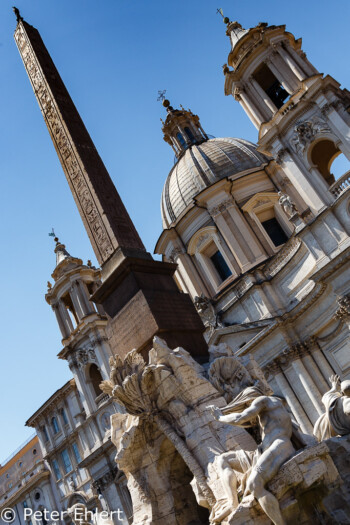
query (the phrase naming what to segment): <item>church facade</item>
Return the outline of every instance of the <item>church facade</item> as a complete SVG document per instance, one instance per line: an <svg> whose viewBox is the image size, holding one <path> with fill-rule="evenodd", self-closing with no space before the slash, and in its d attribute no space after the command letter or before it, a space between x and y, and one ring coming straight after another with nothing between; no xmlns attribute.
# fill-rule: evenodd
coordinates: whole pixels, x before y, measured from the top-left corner
<svg viewBox="0 0 350 525"><path fill-rule="evenodd" d="M307 59L301 48L301 41L286 31L284 26L272 27L262 24L248 31L235 22L227 22L227 32L232 47L224 70L226 95L235 97L259 131L258 146L233 138L209 139L201 127L197 116L188 111L167 107L167 117L163 127L164 139L171 144L179 158L167 179L162 196L163 231L156 246L156 252L162 254L164 259L178 263L176 277L179 287L191 296L206 326L206 338L209 345L227 342L238 356L252 354L266 373L274 390L285 396L296 419L305 432L310 433L317 418L323 411L322 396L328 388L328 379L334 372L347 379L350 373L350 358L348 314L349 275L349 198L347 192L350 173L346 172L336 182L331 171L331 164L340 153L349 158L349 92L343 89L329 76L323 77Z"/></svg>
<svg viewBox="0 0 350 525"><path fill-rule="evenodd" d="M248 30L225 18L231 49L224 70L226 95L236 98L260 133L257 146L241 138L209 138L195 113L163 102L167 113L163 126L164 139L173 149L177 159L166 180L161 199L163 228L155 249L164 259L158 263L147 253L39 35L19 14L15 40L101 269L71 256L56 238L56 265L45 297L56 316L63 337L60 358L65 359L74 376L30 417L26 424L36 429L53 496L46 506L67 510L78 504L108 512L122 508L125 524L265 523L268 515L278 524L281 515L251 501L238 516L239 500L227 504L223 480L227 455L235 450L241 466L250 463L256 448L255 437L243 429L232 431L210 418L209 404L222 408L233 400L237 382L249 388L258 383L261 395L271 396L271 391L284 400L310 448L307 456L293 462L293 470L318 466L309 482L294 481L299 490L289 487L287 474L279 480L284 489L270 489L288 517L295 520L297 495L317 485L341 489L344 478L336 469L331 446L315 445L313 426L325 411L321 397L330 389L329 378L335 374L350 379L349 321L350 317L350 199L348 194L350 171L336 180L332 173L333 159L342 154L350 160L350 94L331 77L321 75L307 59L299 41L282 27L263 24ZM345 523L337 505L324 505L334 523ZM301 523L321 522L305 506ZM6 489L1 496L0 507L6 507Z"/></svg>

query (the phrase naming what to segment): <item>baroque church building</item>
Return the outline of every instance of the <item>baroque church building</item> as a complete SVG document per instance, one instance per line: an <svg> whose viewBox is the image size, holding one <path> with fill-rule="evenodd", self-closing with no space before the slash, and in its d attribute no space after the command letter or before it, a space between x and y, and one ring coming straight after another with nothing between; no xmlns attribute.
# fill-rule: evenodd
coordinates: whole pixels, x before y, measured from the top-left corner
<svg viewBox="0 0 350 525"><path fill-rule="evenodd" d="M348 317L350 216L347 192L350 176L349 171L336 181L330 169L334 160L340 153L350 159L350 93L329 76L324 77L309 62L301 49L301 39L297 40L281 26L262 24L247 31L236 22L227 22L231 48L225 68L225 94L236 98L259 131L258 146L236 138L208 139L197 117L189 111L175 110L165 101L167 116L163 128L164 138L174 149L178 160L168 175L161 199L163 230L155 249L165 260L177 263L176 279L180 289L191 296L206 327L206 339L209 345L226 342L238 356L252 354L266 374L274 391L284 395L294 415L304 432L310 433L317 418L324 411L321 398L328 388L328 378L334 373L350 378L350 350Z"/></svg>
<svg viewBox="0 0 350 525"><path fill-rule="evenodd" d="M122 508L124 524L145 525L219 523L228 524L309 523L350 523L350 510L343 501L350 482L336 461L333 445L317 444L312 429L325 411L323 395L331 389L329 378L335 374L350 380L350 224L349 171L335 181L331 164L340 154L350 159L350 93L333 79L318 72L301 49L301 42L282 26L259 25L248 30L225 18L231 48L224 69L225 95L235 97L259 132L257 145L237 137L209 138L197 115L164 101L166 116L162 128L164 139L172 148L177 159L164 184L161 200L163 228L154 251L163 258L156 262L146 250L37 31L17 13L16 43L101 269L72 256L56 237L56 265L45 297L56 316L63 337L59 357L66 360L74 378L51 396L25 423L36 431L40 445L41 477L18 485L1 484L0 507L28 508L39 494L41 508L66 511L78 504L110 513ZM307 448L297 456L287 475L276 471L280 481L268 486L281 508L265 506L254 488L246 505L244 467L257 451L257 432L230 426L210 417L209 404L221 408L235 400L236 386L258 386L263 396L284 399ZM241 484L241 494L228 505L224 484L227 455L234 450L241 461L235 483ZM304 473L292 486L292 468ZM350 449L343 441L339 462ZM312 504L301 505L306 491ZM62 523L75 522L69 511ZM323 501L313 491L322 486ZM119 515L111 515L110 522L120 523ZM46 488L41 487L44 471Z"/></svg>

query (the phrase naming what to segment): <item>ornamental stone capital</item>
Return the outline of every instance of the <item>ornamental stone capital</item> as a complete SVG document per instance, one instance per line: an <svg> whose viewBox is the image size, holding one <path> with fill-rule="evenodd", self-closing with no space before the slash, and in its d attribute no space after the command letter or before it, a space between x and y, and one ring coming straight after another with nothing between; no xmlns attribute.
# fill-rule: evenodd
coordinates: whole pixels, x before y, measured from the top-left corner
<svg viewBox="0 0 350 525"><path fill-rule="evenodd" d="M177 246L175 247L174 247L170 253L169 258L170 261L174 263L178 259L179 255L183 254L185 253L183 249L181 247Z"/></svg>
<svg viewBox="0 0 350 525"><path fill-rule="evenodd" d="M229 208L234 206L234 203L233 198L228 198L223 201L217 205L213 207L208 209L209 212L212 217L215 217L219 215L225 211Z"/></svg>
<svg viewBox="0 0 350 525"><path fill-rule="evenodd" d="M347 295L339 298L338 299L338 304L339 306L334 316L336 319L345 320L349 320L350 318L350 294Z"/></svg>
<svg viewBox="0 0 350 525"><path fill-rule="evenodd" d="M235 87L233 93L233 97L234 95L235 100L240 101L241 99L241 94L242 90L241 87Z"/></svg>
<svg viewBox="0 0 350 525"><path fill-rule="evenodd" d="M95 352L92 348L88 348L90 349L82 349L77 352L76 356L76 360L79 367L79 368L83 368L84 367L89 363L97 363L97 360Z"/></svg>

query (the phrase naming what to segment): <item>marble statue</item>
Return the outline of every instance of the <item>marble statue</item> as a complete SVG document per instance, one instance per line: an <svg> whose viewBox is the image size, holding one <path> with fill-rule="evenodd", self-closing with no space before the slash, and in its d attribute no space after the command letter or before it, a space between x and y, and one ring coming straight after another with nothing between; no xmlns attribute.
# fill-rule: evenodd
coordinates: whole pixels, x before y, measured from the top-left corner
<svg viewBox="0 0 350 525"><path fill-rule="evenodd" d="M260 394L269 395L273 393L269 385L266 380L262 371L255 360L250 356L245 356L245 362L234 356L231 348L225 343L221 343L217 346L213 345L209 348L210 360L210 364L208 372L208 377L210 381L224 397L228 404L241 392L248 386L254 386L260 390Z"/></svg>
<svg viewBox="0 0 350 525"><path fill-rule="evenodd" d="M288 217L289 218L293 217L293 216L298 214L297 208L296 207L289 195L286 194L280 191L279 193L278 191L279 199L279 203L284 211Z"/></svg>
<svg viewBox="0 0 350 525"><path fill-rule="evenodd" d="M185 525L202 522L198 505L208 510L210 525L244 525L255 522L264 525L270 520L276 525L283 525L286 519L305 519L306 513L296 505L299 495L316 485L333 487L333 481L338 479L338 474L323 443L307 449L296 431L284 399L274 395L256 362L248 354L237 358L229 345L223 344L210 348L210 367L200 365L181 347L172 349L162 340L155 336L147 361L134 349L122 360L117 355L111 358L110 380L102 382L101 389L112 397L119 408L111 417L111 440L116 448L116 461L119 469L125 474L132 501L134 525L149 525L165 523L169 525Z"/></svg>
<svg viewBox="0 0 350 525"><path fill-rule="evenodd" d="M230 427L215 420L207 407L209 403L224 407L227 403L220 393L205 376L205 369L194 360L187 351L181 348L171 349L157 336L149 353L148 363L135 351L130 352L123 361L117 356L111 359L111 369L110 380L101 383L101 389L110 395L123 409L112 417L112 431L111 438L117 449L116 459L118 466L126 475L133 503L135 525L156 523L169 503L169 499L173 501L174 513L168 517L168 524L185 523L196 520L197 504L207 507L210 512L210 523L221 523L238 505L238 491L241 491L256 448L256 441L243 429ZM174 487L176 476L171 472L177 456L188 472L182 470L180 486ZM192 483L187 485L182 480L192 473ZM176 501L182 494L186 504L177 505ZM224 478L229 480L225 487ZM155 465L161 465L155 472Z"/></svg>
<svg viewBox="0 0 350 525"><path fill-rule="evenodd" d="M220 315L217 314L213 305L212 301L208 298L202 293L201 296L196 296L194 302L195 307L202 320L205 325L210 327L213 329L223 327L225 325L221 322Z"/></svg>
<svg viewBox="0 0 350 525"><path fill-rule="evenodd" d="M71 492L74 492L75 490L76 489L74 480L72 476L70 476L68 481L68 485Z"/></svg>
<svg viewBox="0 0 350 525"><path fill-rule="evenodd" d="M246 490L252 494L258 501L266 514L275 525L281 525L285 523L280 510L279 503L273 494L266 490L265 486L278 472L282 464L295 455L295 450L291 441L293 429L290 416L280 398L272 396L261 395L258 390L254 394L254 387L247 387L235 400L222 410L216 407L211 407L212 413L218 421L232 425L247 426L252 426L254 421L258 418L262 441L258 448L254 462L246 484Z"/></svg>
<svg viewBox="0 0 350 525"><path fill-rule="evenodd" d="M343 436L350 433L350 380L340 382L339 376L334 375L329 378L332 388L322 396L322 401L327 411L319 417L314 426L314 434L318 441L321 441L338 435Z"/></svg>

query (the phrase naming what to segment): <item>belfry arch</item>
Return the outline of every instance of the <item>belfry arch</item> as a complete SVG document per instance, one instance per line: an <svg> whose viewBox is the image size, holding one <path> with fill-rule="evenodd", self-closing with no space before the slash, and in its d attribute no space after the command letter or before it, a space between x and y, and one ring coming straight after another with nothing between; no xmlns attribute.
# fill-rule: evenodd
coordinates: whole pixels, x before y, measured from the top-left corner
<svg viewBox="0 0 350 525"><path fill-rule="evenodd" d="M331 186L336 180L334 175L331 171L331 168L334 161L339 155L342 155L342 152L339 148L333 141L328 138L324 138L314 143L311 147L310 156L311 164L316 167L325 180Z"/></svg>
<svg viewBox="0 0 350 525"><path fill-rule="evenodd" d="M100 396L102 392L99 386L101 383L103 379L100 371L98 367L95 363L91 363L87 371L87 376L91 383L92 390L96 397Z"/></svg>

